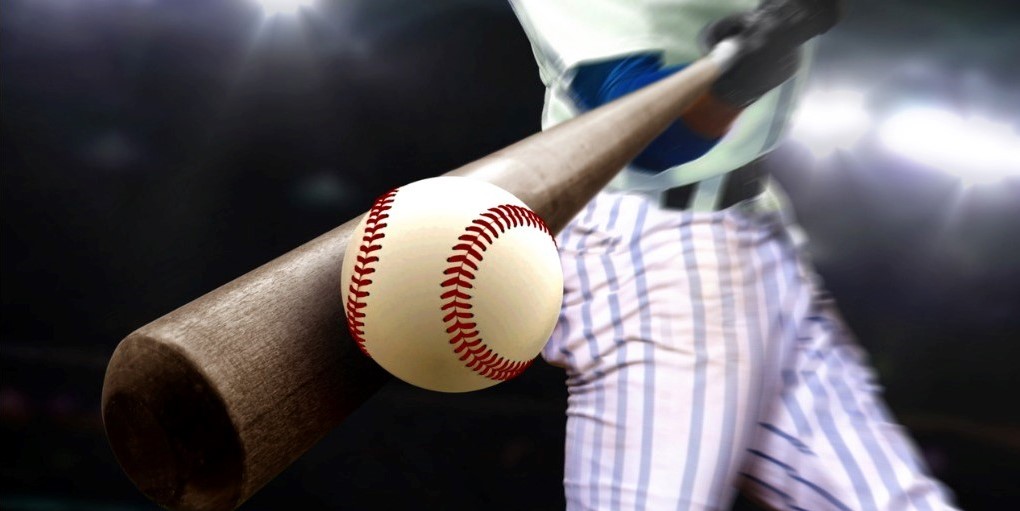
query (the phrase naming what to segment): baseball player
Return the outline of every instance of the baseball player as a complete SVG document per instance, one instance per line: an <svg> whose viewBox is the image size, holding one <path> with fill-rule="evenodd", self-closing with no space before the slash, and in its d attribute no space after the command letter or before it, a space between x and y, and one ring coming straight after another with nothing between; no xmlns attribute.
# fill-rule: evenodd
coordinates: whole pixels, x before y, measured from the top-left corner
<svg viewBox="0 0 1020 511"><path fill-rule="evenodd" d="M759 160L779 139L811 49L801 43L835 24L840 12L835 0L705 0L512 0L512 4L530 40L547 90L542 127L547 128L679 70L722 39L733 37L742 44L735 62L706 95L643 152L571 222L558 238L565 278L565 294L559 323L542 356L566 369L569 391L564 483L568 509L728 509L738 488L769 508L803 510L936 510L952 508L943 487L929 476L911 441L886 412L872 371L806 262L780 191L763 173Z"/></svg>

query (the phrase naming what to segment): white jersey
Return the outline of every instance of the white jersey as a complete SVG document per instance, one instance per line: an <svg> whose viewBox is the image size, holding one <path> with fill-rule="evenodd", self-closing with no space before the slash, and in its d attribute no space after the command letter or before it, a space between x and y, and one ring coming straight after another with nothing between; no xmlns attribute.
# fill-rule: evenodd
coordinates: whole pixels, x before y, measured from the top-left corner
<svg viewBox="0 0 1020 511"><path fill-rule="evenodd" d="M752 8L759 2L752 0L510 0L531 42L547 92L542 124L545 129L578 115L579 111L570 98L569 89L574 70L580 64L642 52L661 52L666 65L688 64L703 55L697 37L707 23L739 11ZM766 94L743 112L720 142L702 157L656 174L627 168L610 183L610 190L662 190L704 180L743 166L773 148L781 136L803 74L795 78Z"/></svg>

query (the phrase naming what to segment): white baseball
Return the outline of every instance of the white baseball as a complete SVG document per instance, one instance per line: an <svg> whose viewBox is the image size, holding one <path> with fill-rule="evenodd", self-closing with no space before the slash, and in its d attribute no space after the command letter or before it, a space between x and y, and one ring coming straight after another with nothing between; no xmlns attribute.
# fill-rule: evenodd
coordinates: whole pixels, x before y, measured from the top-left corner
<svg viewBox="0 0 1020 511"><path fill-rule="evenodd" d="M482 389L514 377L528 367L546 343L558 319L562 297L563 275L554 239L542 220L514 195L490 183L463 177L436 177L408 184L380 197L353 233L343 262L341 287L349 329L359 348L393 375L413 385L436 391L461 392Z"/></svg>

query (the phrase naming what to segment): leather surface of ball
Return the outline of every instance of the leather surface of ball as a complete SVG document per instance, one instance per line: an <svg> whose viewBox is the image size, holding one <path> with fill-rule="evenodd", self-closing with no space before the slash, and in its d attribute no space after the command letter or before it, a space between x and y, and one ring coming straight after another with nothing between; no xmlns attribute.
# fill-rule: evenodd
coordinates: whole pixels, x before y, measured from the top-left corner
<svg viewBox="0 0 1020 511"><path fill-rule="evenodd" d="M515 196L490 183L469 178L445 176L418 181L393 190L379 198L354 231L343 261L341 288L350 333L362 351L395 376L411 384L435 391L462 392L485 388L519 375L529 366L545 344L557 322L562 298L563 275L554 239L542 220Z"/></svg>

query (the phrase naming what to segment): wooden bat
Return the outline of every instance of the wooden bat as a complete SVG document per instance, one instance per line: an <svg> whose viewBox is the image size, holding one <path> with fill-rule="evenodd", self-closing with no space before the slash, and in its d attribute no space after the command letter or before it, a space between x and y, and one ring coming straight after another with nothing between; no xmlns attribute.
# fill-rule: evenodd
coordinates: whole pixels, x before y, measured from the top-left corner
<svg viewBox="0 0 1020 511"><path fill-rule="evenodd" d="M159 505L174 509L215 510L236 508L344 419L388 379L388 375L358 351L347 333L339 284L342 256L360 216L131 333L119 344L108 365L102 395L102 414L107 434L119 463L140 490ZM725 41L713 53L666 79L448 173L489 181L516 195L547 221L548 227L558 233L611 178L706 91L733 54L722 51Z"/></svg>

